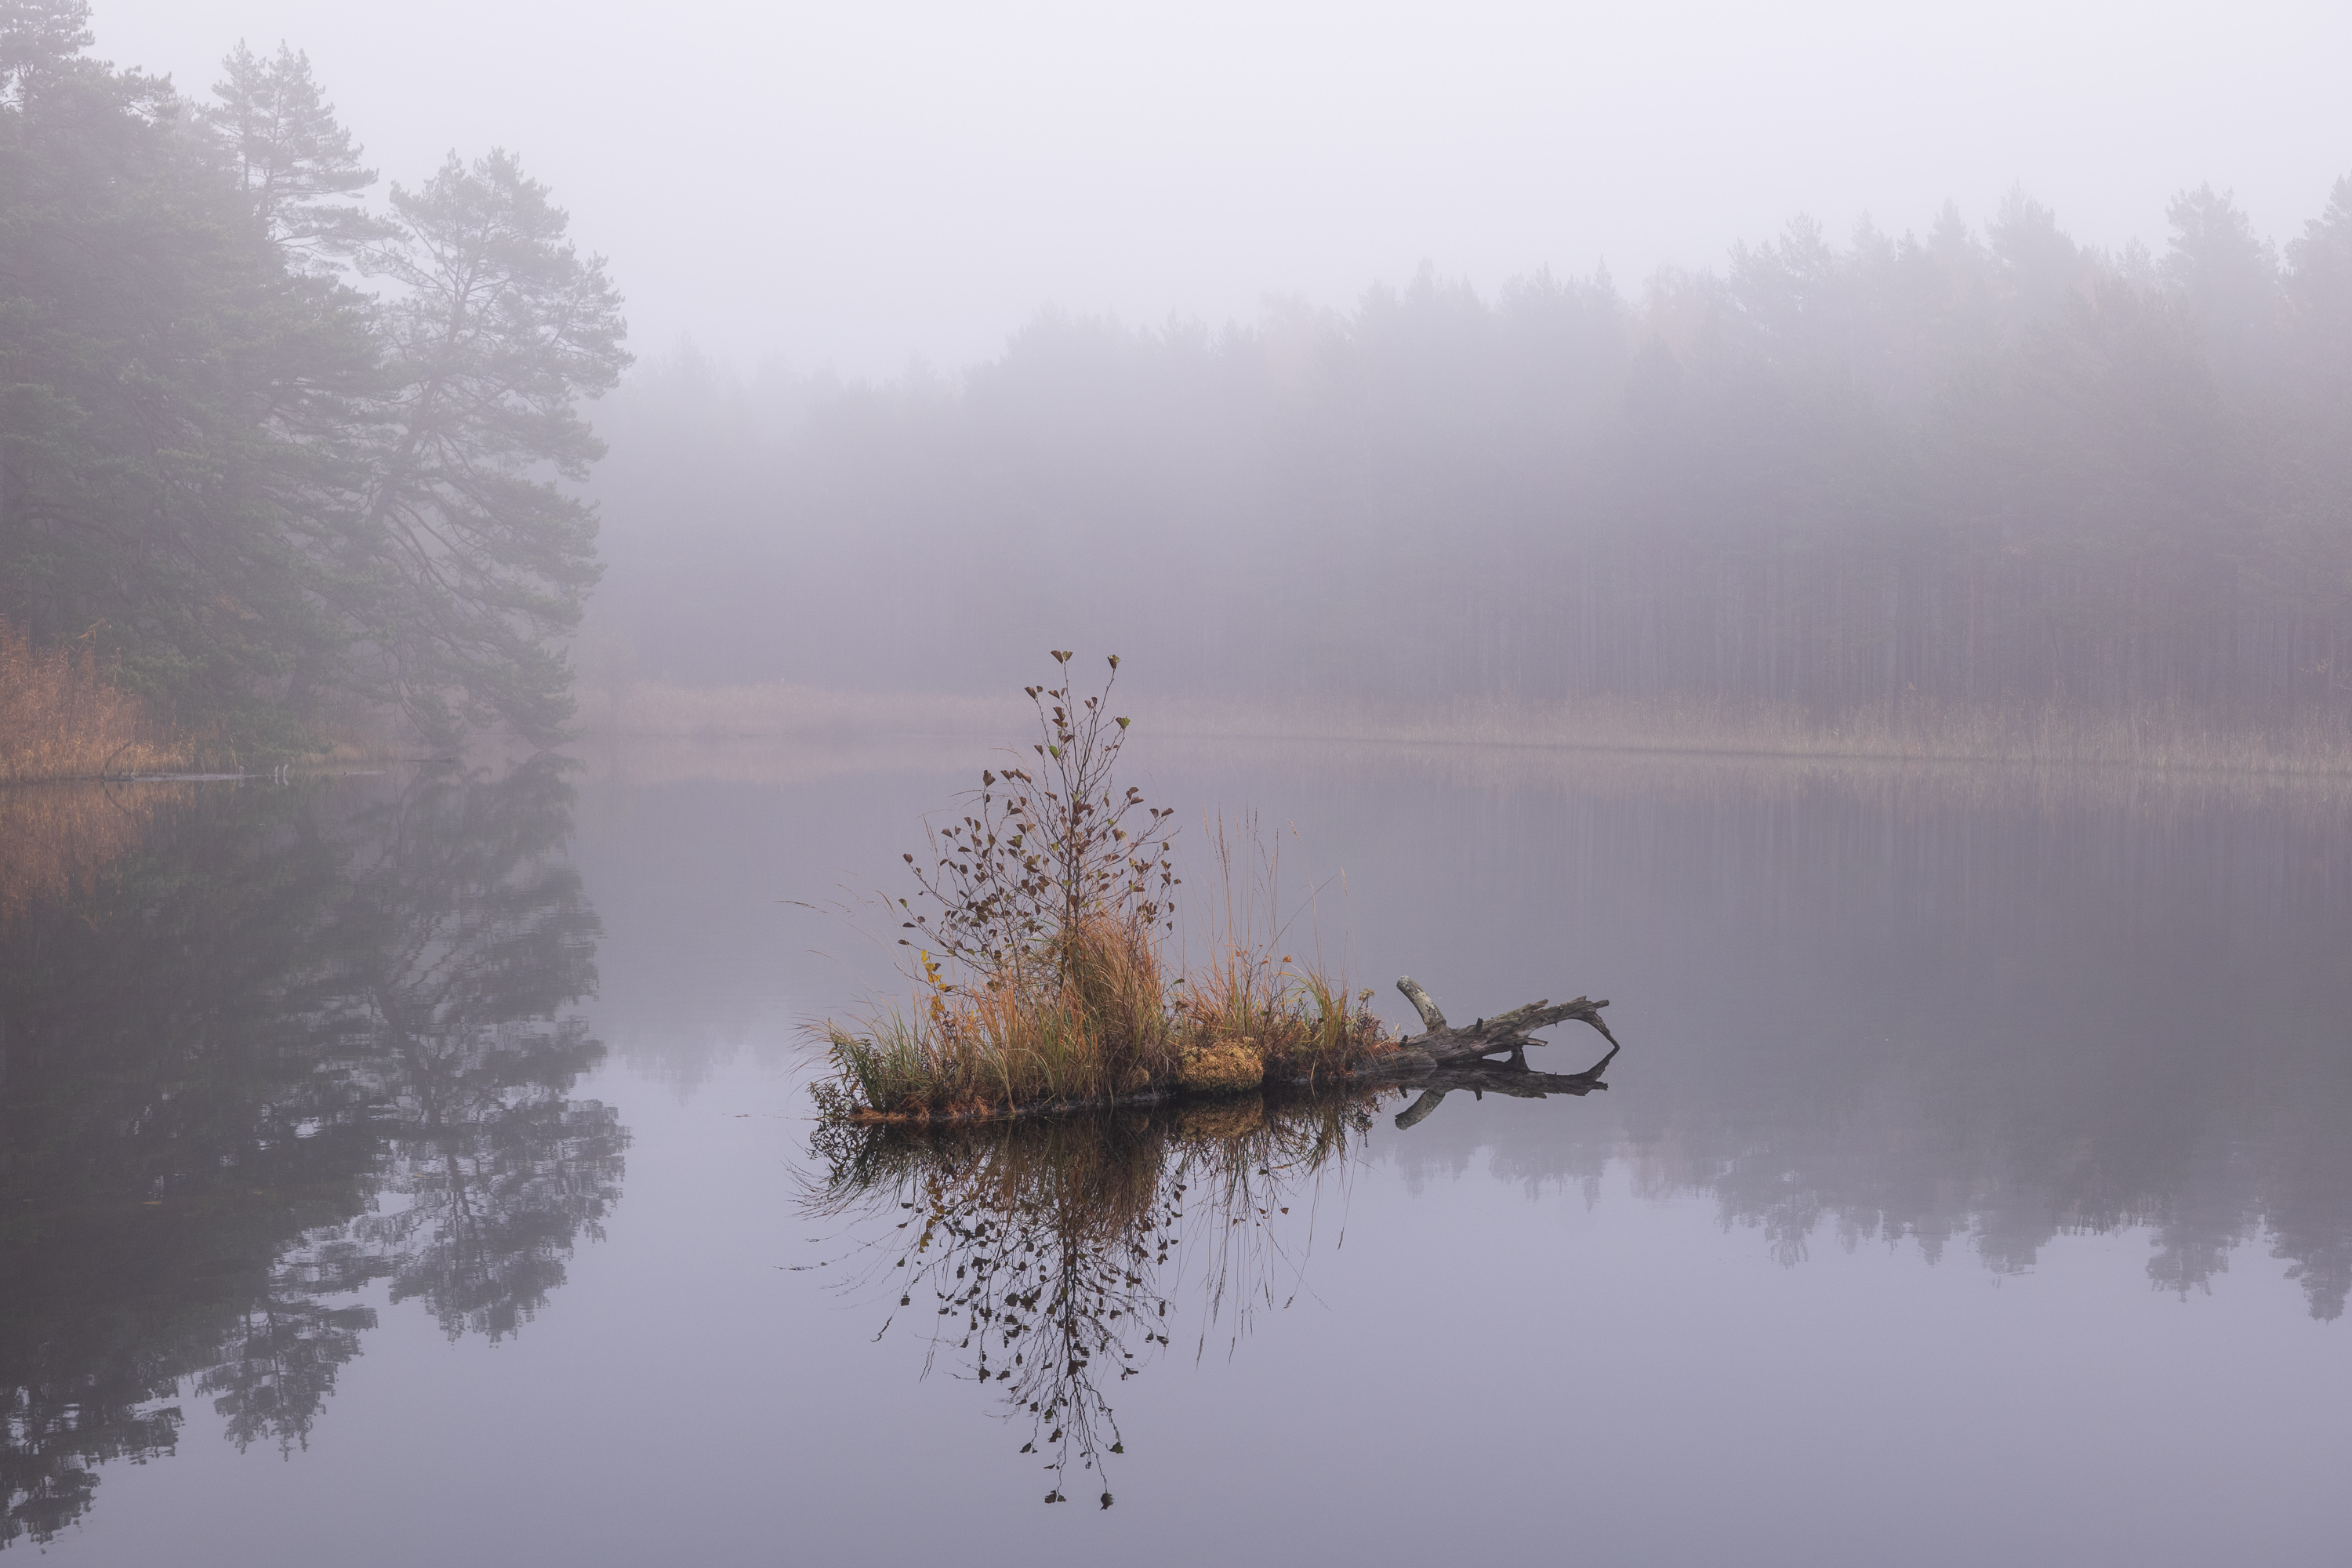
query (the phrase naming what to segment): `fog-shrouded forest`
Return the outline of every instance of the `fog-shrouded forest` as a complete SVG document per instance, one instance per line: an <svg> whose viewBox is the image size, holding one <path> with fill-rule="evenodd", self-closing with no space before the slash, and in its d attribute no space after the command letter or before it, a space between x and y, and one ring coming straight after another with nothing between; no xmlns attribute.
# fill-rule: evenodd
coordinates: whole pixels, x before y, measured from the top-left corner
<svg viewBox="0 0 2352 1568"><path fill-rule="evenodd" d="M1485 290L1428 267L1341 310L1274 300L1250 322L1150 326L1046 310L982 363L876 382L742 363L685 345L628 371L619 289L515 153L453 153L415 183L383 179L300 51L233 46L205 89L98 59L86 0L0 0L0 626L24 668L78 646L168 725L248 759L312 753L367 729L445 752L484 728L547 746L576 732L575 675L605 690L790 684L842 692L1003 692L1052 644L1123 652L1156 697L1417 711L1456 700L1688 702L1824 716L1906 708L2109 718L2166 712L2226 730L2344 735L2352 680L2352 174L2312 193L2308 220L2275 237L2205 182L2147 215L2148 244L2084 245L2026 191L1898 234L1799 217L1701 270L1664 268L1635 282L1537 271Z"/></svg>
<svg viewBox="0 0 2352 1568"><path fill-rule="evenodd" d="M1410 704L1471 695L1535 703L1591 695L1791 703L1817 712L1902 698L2118 711L2162 703L2247 720L2352 702L2352 176L2281 247L2265 240L2223 191L2188 189L2153 220L2162 242L2113 252L2075 243L2058 216L2021 191L1976 220L1949 205L1925 234L1833 233L1802 216L1706 272L1662 272L1629 290L1608 277L1530 276L1487 295L1426 271L1341 313L1273 304L1255 326L1139 328L1048 313L969 372L861 385L772 368L746 376L689 347L644 366L595 416L613 453L595 477L611 570L590 620L591 673L691 686L779 679L851 689L983 689L1030 654L1043 628L1082 647L1117 647L1187 696Z"/></svg>
<svg viewBox="0 0 2352 1568"><path fill-rule="evenodd" d="M397 714L416 740L446 748L474 724L498 723L535 742L557 739L572 709L563 645L597 576L593 510L564 489L601 451L577 404L611 385L626 361L618 297L602 268L566 241L567 216L509 152L448 159L412 188L394 182L374 207L358 198L378 181L299 52L234 47L207 94L97 59L85 0L5 0L0 16L0 613L39 645L90 637L120 679L175 726L215 734L235 755L300 752L354 713Z"/></svg>

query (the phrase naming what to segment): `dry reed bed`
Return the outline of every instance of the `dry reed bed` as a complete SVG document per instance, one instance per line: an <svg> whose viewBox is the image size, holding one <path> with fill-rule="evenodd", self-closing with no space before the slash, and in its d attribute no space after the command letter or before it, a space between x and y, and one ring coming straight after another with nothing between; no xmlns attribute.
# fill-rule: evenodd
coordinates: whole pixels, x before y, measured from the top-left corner
<svg viewBox="0 0 2352 1568"><path fill-rule="evenodd" d="M961 735L910 734L907 735L728 738L592 736L572 751L583 766L583 778L641 787L682 783L802 784L845 774L929 772L958 774L981 767L1000 750L1000 743Z"/></svg>
<svg viewBox="0 0 2352 1568"><path fill-rule="evenodd" d="M2352 775L2352 713L2308 711L2258 721L2226 721L2187 709L2154 705L2111 716L2049 703L2030 709L1910 700L1822 716L1790 704L1741 704L1595 698L1540 706L1470 699L1429 709L1303 708L1286 710L1190 702L1171 705L1152 714L1160 731L1179 734L1789 758L1835 761L1999 763L2058 767L2126 767L2168 771Z"/></svg>
<svg viewBox="0 0 2352 1568"><path fill-rule="evenodd" d="M1248 737L1191 737L1154 747L1152 763L1246 772L1253 777L1336 777L1359 770L1415 775L1469 789L1546 791L1595 799L1694 800L1733 794L1753 800L1790 802L1827 792L1946 809L2000 807L2049 812L2093 807L2162 813L2217 805L2279 805L2318 816L2352 807L2352 773L2224 770L1738 752L1671 752L1373 741L1304 741Z"/></svg>
<svg viewBox="0 0 2352 1568"><path fill-rule="evenodd" d="M785 737L908 734L1001 736L1016 727L1025 713L1014 700L929 694L844 692L789 683L699 689L641 682L582 689L578 694L578 721L592 737L708 742Z"/></svg>
<svg viewBox="0 0 2352 1568"><path fill-rule="evenodd" d="M1790 704L1590 698L1545 705L1474 699L1423 707L1259 703L1189 700L1139 705L1143 720L1163 735L1805 758L1824 761L1967 762L2352 777L2352 712L2313 710L2233 721L2165 704L2105 715L2050 703L2029 709L1907 700L1824 716ZM934 694L855 694L790 684L698 689L640 682L586 695L581 721L593 736L717 742L884 735L991 736L1003 733L1011 705L995 700Z"/></svg>
<svg viewBox="0 0 2352 1568"><path fill-rule="evenodd" d="M101 774L180 771L192 766L195 749L189 742L172 738L152 721L142 700L118 684L101 662L89 637L36 651L26 634L0 619L0 783L98 777Z"/></svg>

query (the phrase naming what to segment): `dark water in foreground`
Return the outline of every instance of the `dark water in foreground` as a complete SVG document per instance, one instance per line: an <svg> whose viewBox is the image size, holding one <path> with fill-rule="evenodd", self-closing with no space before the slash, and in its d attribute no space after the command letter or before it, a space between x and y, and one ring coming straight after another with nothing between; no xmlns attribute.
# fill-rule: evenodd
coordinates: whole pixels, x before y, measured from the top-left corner
<svg viewBox="0 0 2352 1568"><path fill-rule="evenodd" d="M0 797L0 1551L89 1563L1542 1561L1625 1563L2338 1562L2352 1408L2352 813L2343 792L2131 778L1346 748L1138 750L1159 801L1257 809L1285 857L1288 942L1347 959L1402 1023L1401 971L1464 1016L1590 990L1627 1044L1602 1094L1539 1102L1458 1096L1401 1132L1401 1101L1237 1106L961 1141L812 1143L797 1024L879 982L884 952L788 900L880 883L985 748L940 745L747 758L629 753L491 774L29 793ZM1599 1054L1574 1026L1539 1065L1573 1071Z"/></svg>

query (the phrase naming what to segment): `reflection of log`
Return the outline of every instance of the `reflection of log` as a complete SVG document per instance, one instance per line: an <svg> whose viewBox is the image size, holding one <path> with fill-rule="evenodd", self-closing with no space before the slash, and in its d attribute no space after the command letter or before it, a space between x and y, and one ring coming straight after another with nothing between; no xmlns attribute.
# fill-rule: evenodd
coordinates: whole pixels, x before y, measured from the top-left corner
<svg viewBox="0 0 2352 1568"><path fill-rule="evenodd" d="M1426 1033L1400 1041L1400 1050L1373 1069L1383 1075L1426 1080L1427 1086L1416 1102L1396 1117L1396 1126L1405 1130L1429 1116L1450 1090L1465 1088L1481 1096L1488 1090L1527 1099L1554 1094L1583 1095L1607 1086L1601 1076L1621 1047L1599 1014L1609 1003L1581 997L1559 1005L1539 1001L1462 1028L1452 1026L1419 984L1408 977L1399 980L1399 989L1412 1002L1426 1026ZM1527 1046L1546 1044L1529 1031L1572 1019L1589 1024L1609 1040L1610 1049L1595 1066L1574 1075L1538 1072L1528 1068L1524 1054ZM1497 1062L1485 1058L1506 1052L1508 1058Z"/></svg>

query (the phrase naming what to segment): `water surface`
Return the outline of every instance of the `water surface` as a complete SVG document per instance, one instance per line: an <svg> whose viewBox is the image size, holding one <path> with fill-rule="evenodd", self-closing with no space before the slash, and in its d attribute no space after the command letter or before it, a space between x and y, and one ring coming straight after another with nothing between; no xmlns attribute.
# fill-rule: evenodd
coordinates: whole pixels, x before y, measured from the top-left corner
<svg viewBox="0 0 2352 1568"><path fill-rule="evenodd" d="M1286 941L1350 966L1401 1024L1402 972L1464 1016L1589 990L1627 1043L1602 1094L1534 1101L1458 1096L1402 1131L1402 1102L1227 1108L1025 1144L899 1151L845 1203L821 1201L842 1151L812 1145L800 1024L887 984L888 952L803 904L879 886L987 748L946 741L747 754L638 750L489 772L13 795L0 804L0 1465L14 1552L90 1563L902 1561L958 1553L1044 1561L1561 1559L1633 1563L2332 1560L2341 1460L2351 1449L2352 820L2340 790L2134 775L1704 762L1539 752L1170 743L1134 754L1155 798L1185 813L1251 807L1281 847ZM1081 1390L1008 1366L975 1316L1065 1329L1024 1299L1048 1260L1104 1288ZM921 1289L896 1282L924 1223L1029 1223L1025 1250L991 1231ZM1074 1459L1046 1437L1077 1408L1105 1425ZM1599 1054L1572 1025L1538 1065L1574 1071Z"/></svg>

